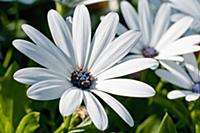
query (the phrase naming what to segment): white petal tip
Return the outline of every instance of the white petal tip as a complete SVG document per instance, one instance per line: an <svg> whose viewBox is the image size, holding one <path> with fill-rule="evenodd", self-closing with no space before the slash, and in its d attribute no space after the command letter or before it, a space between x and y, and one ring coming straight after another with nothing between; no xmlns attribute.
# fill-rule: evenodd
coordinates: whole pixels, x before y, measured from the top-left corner
<svg viewBox="0 0 200 133"><path fill-rule="evenodd" d="M152 91L150 95L149 93L149 97L151 97L155 96L156 92L152 87Z"/></svg>
<svg viewBox="0 0 200 133"><path fill-rule="evenodd" d="M51 9L50 11L49 9L47 16L49 20L51 17L54 17L52 16L59 13L53 9Z"/></svg>
<svg viewBox="0 0 200 133"><path fill-rule="evenodd" d="M14 73L13 78L14 80L18 81L18 77L19 73L18 71Z"/></svg>
<svg viewBox="0 0 200 133"><path fill-rule="evenodd" d="M132 118L130 118L130 120L126 123L131 127L135 126L134 125L134 122Z"/></svg>
<svg viewBox="0 0 200 133"><path fill-rule="evenodd" d="M176 90L169 92L167 96L168 99L172 100L180 98L185 96L185 94L180 91Z"/></svg>
<svg viewBox="0 0 200 133"><path fill-rule="evenodd" d="M105 126L102 125L102 126L98 128L97 126L97 128L102 131L105 131L106 130L108 126L107 125Z"/></svg>
<svg viewBox="0 0 200 133"><path fill-rule="evenodd" d="M19 43L19 40L14 40L12 43L12 45L16 48Z"/></svg>
<svg viewBox="0 0 200 133"><path fill-rule="evenodd" d="M193 23L194 19L193 18L189 16L186 16L181 19L183 19L188 23L191 25Z"/></svg>
<svg viewBox="0 0 200 133"><path fill-rule="evenodd" d="M30 26L27 24L22 24L21 27L23 30L27 28L26 27Z"/></svg>

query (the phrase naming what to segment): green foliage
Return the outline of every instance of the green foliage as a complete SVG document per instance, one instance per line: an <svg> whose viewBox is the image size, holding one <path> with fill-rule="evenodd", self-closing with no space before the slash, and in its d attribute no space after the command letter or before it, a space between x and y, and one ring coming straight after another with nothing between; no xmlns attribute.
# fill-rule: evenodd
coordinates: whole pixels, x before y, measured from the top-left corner
<svg viewBox="0 0 200 133"><path fill-rule="evenodd" d="M0 103L2 107L2 111L4 114L14 126L15 128L21 118L25 113L25 106L27 102L26 92L26 88L22 85L18 83L13 79L13 76L14 72L20 67L16 64L18 63L13 63L8 69L3 78L0 79L0 88L1 86L0 95ZM19 90L20 88L20 92Z"/></svg>
<svg viewBox="0 0 200 133"><path fill-rule="evenodd" d="M161 120L156 115L152 115L150 116L142 123L137 127L136 133L157 133L158 132L158 128L160 124Z"/></svg>
<svg viewBox="0 0 200 133"><path fill-rule="evenodd" d="M149 116L143 123L139 125L136 131L136 133L177 133L176 128L171 118L168 114L169 113L166 113L161 121L160 118L158 116L154 115Z"/></svg>
<svg viewBox="0 0 200 133"><path fill-rule="evenodd" d="M39 127L39 121L40 113L38 112L32 112L23 117L19 124L17 128L16 133L34 133L37 128Z"/></svg>
<svg viewBox="0 0 200 133"><path fill-rule="evenodd" d="M176 128L171 118L168 114L169 113L166 113L159 127L158 132L159 133L177 133Z"/></svg>

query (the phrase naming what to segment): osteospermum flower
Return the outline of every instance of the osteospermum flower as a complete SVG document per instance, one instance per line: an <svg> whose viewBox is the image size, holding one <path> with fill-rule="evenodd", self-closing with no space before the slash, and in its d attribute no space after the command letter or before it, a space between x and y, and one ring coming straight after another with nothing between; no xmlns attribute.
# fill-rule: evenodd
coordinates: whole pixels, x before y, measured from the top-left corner
<svg viewBox="0 0 200 133"><path fill-rule="evenodd" d="M169 99L175 99L183 97L188 101L193 101L198 99L200 95L200 77L197 63L194 54L186 54L188 55L184 55L184 66L178 65L177 63L169 62L163 62L163 67L164 65L167 70L161 69L156 70L156 74L165 80L181 88L186 89L184 90L173 90L170 92L167 95Z"/></svg>
<svg viewBox="0 0 200 133"><path fill-rule="evenodd" d="M121 78L116 78L157 65L157 62L151 59L137 59L128 61L120 64L118 63L130 50L139 39L140 37L140 33L135 31L128 31L114 40L119 19L117 13L109 13L98 27L91 42L91 25L89 12L83 4L76 7L73 17L72 26L71 24L72 30L71 31L64 19L54 10L50 10L48 14L48 22L52 36L56 46L39 31L28 25L23 25L22 27L26 34L32 39L35 44L24 40L16 40L12 43L18 50L45 68L37 67L21 69L14 74L14 79L24 84L33 85L26 91L29 98L37 100L51 100L60 98L59 108L60 112L63 116L71 115L82 103L83 100L90 117L96 127L101 130L105 130L108 125L108 119L104 108L96 97L97 96L104 100L123 120L131 126L134 124L131 116L122 104L107 93L123 96L134 97L149 97L154 95L155 91L148 85L139 81Z"/></svg>
<svg viewBox="0 0 200 133"><path fill-rule="evenodd" d="M173 14L171 19L173 20L171 21L177 21L185 16L189 16L193 17L194 21L191 27L192 30L196 32L200 32L200 13L199 15L200 9L200 1L198 0L183 0L185 1L181 0L168 0L172 3L172 7L178 11L180 11Z"/></svg>
<svg viewBox="0 0 200 133"><path fill-rule="evenodd" d="M147 0L138 0L138 15L135 10L131 5L131 4L126 1L121 1L121 11L127 25L129 29L136 30L140 30L142 34L142 37L140 41L131 51L132 55L127 57L127 59L142 57L146 57L155 59L159 61L164 60L183 61L183 58L179 56L181 55L189 53L200 50L200 48L197 44L200 42L200 35L194 35L182 37L184 33L188 30L194 20L190 17L185 17L181 19L174 24L170 26L170 8L169 4L162 4L154 18L150 9L149 4ZM119 28L119 32L122 33L128 30L120 24Z"/></svg>
<svg viewBox="0 0 200 133"><path fill-rule="evenodd" d="M71 7L75 7L77 5L83 3L81 4L85 4L88 5L97 3L107 1L109 0L54 0L57 1L63 4L67 5Z"/></svg>

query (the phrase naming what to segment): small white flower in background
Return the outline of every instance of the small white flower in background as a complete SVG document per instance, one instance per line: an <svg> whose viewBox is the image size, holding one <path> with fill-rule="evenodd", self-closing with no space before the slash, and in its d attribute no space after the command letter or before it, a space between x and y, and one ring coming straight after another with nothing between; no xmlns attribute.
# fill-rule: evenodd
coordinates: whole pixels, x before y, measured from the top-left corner
<svg viewBox="0 0 200 133"><path fill-rule="evenodd" d="M67 5L71 7L75 7L77 5L83 3L81 4L85 4L88 5L97 3L101 2L110 1L108 0L54 0L57 1L65 5Z"/></svg>
<svg viewBox="0 0 200 133"><path fill-rule="evenodd" d="M200 46L196 45L200 42L200 35L193 35L182 37L187 30L189 29L193 21L192 17L185 17L181 19L174 24L170 26L170 16L171 12L169 4L162 4L154 18L150 9L149 4L147 0L138 0L138 14L131 4L126 1L121 1L121 11L127 25L129 29L141 31L142 35L140 42L130 51L134 55L127 56L125 60L142 57L146 57L155 59L159 61L165 60L182 61L184 60L180 55L194 52L200 50ZM118 29L118 33L122 33L128 30L121 24L120 24Z"/></svg>
<svg viewBox="0 0 200 133"><path fill-rule="evenodd" d="M37 0L0 0L0 2L14 2L18 1L24 4L31 4L35 2Z"/></svg>
<svg viewBox="0 0 200 133"><path fill-rule="evenodd" d="M193 17L194 21L191 27L192 30L196 32L200 32L200 12L199 14L200 10L200 0L168 0L172 3L172 7L178 11L180 11L175 13L174 13L171 18L173 22L174 20L175 22L186 16L190 16Z"/></svg>
<svg viewBox="0 0 200 133"><path fill-rule="evenodd" d="M128 31L115 39L115 36L119 18L117 14L112 12L105 16L104 20L100 24L97 29L91 43L91 25L89 12L83 4L76 7L73 17L72 23L64 21L64 20L55 10L50 10L48 14L48 22L52 36L56 46L39 31L28 25L23 25L22 27L26 34L32 39L35 44L24 40L15 40L13 43L14 47L27 56L45 68L38 67L21 69L14 74L14 79L24 84L33 85L26 91L29 98L37 100L51 100L60 98L59 110L62 115L66 116L70 115L80 106L83 100L90 117L96 127L101 130L105 130L108 125L108 119L104 108L96 97L97 96L104 100L128 125L133 126L134 124L131 116L124 106L111 96L108 93L116 95L132 97L150 97L156 94L155 93L154 89L145 83L139 81L121 78L116 78L129 74L143 70L153 66L158 65L157 61L147 58L130 60L119 64L115 64L125 56L138 41L141 34L135 31Z"/></svg>
<svg viewBox="0 0 200 133"><path fill-rule="evenodd" d="M173 62L163 62L162 66L163 65L167 70L161 69L156 70L156 74L162 78L163 79L181 88L186 89L184 90L172 90L172 91L168 93L167 97L170 99L175 99L183 97L188 101L193 101L198 99L200 95L200 76L197 63L194 54L186 54L188 55L184 55L184 66L179 65Z"/></svg>

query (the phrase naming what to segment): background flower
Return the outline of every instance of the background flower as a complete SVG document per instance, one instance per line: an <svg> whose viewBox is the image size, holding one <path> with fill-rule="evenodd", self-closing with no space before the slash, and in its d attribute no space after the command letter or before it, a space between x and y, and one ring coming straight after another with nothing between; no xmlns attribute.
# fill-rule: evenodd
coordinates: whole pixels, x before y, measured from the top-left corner
<svg viewBox="0 0 200 133"><path fill-rule="evenodd" d="M185 16L190 16L194 18L194 21L191 27L191 29L195 31L195 32L199 32L200 30L200 17L199 13L200 9L199 10L200 2L199 0L184 1L176 0L169 0L171 3L173 8L179 11L175 13L174 13L171 19L173 20L171 21L176 21Z"/></svg>
<svg viewBox="0 0 200 133"><path fill-rule="evenodd" d="M133 55L128 56L125 60L135 58L145 57L149 58L153 58L160 61L165 60L182 61L183 59L179 56L181 55L198 51L200 50L200 47L197 45L200 41L200 35L194 35L183 37L184 33L189 29L193 21L193 19L189 17L185 17L181 19L174 24L170 26L170 16L171 12L169 4L162 4L154 18L150 9L149 4L146 0L139 0L138 3L138 14L136 11L131 5L131 4L126 1L121 1L121 8L122 14L129 29L136 30L140 30L142 34L142 37L140 41L132 50Z"/></svg>
<svg viewBox="0 0 200 133"><path fill-rule="evenodd" d="M193 101L198 99L200 95L200 77L197 63L194 55L192 54L187 54L189 55L184 55L185 62L184 63L184 67L181 66L175 63L169 62L167 62L163 63L163 67L164 65L167 70L161 69L157 70L156 73L159 76L165 80L173 84L187 90L172 90L172 91L168 93L168 98L171 99L175 99L183 97L188 101Z"/></svg>

